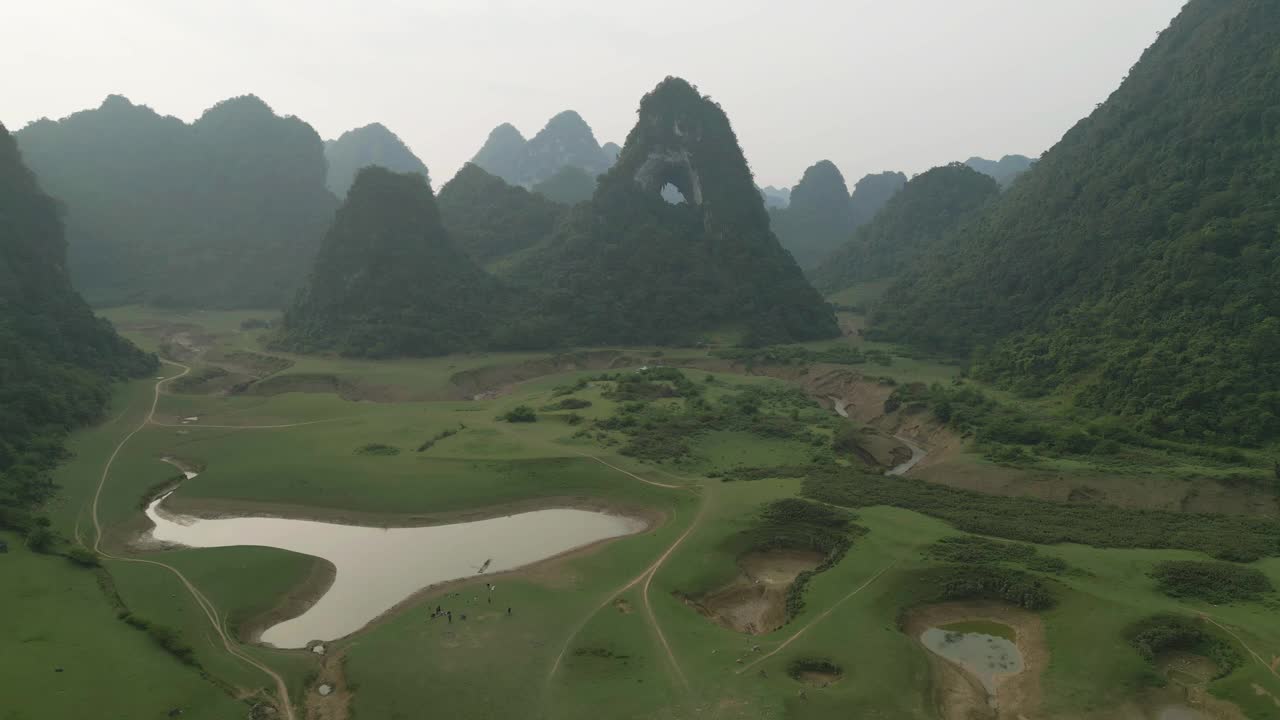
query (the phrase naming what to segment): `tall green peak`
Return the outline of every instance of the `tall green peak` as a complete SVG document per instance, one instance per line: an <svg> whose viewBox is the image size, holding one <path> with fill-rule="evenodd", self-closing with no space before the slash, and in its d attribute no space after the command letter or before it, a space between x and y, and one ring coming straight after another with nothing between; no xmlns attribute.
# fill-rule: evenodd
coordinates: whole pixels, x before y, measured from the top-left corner
<svg viewBox="0 0 1280 720"><path fill-rule="evenodd" d="M950 352L975 350L976 374L1028 395L1055 392L1081 407L1124 416L1132 427L1165 436L1201 442L1264 443L1280 437L1280 213L1280 115L1280 15L1274 3L1255 0L1191 0L1145 52L1117 90L1051 148L974 222L963 225L947 248L889 289L873 330L880 337Z"/></svg>
<svg viewBox="0 0 1280 720"><path fill-rule="evenodd" d="M809 269L840 245L848 240L853 228L849 194L844 178L837 167L830 160L822 160L806 169L799 183L791 189L788 207L771 210L773 227L783 246L791 253L802 268Z"/></svg>
<svg viewBox="0 0 1280 720"><path fill-rule="evenodd" d="M285 315L278 341L282 346L301 351L335 351L349 355L375 357L443 354L479 346L488 330L498 290L496 283L452 244L445 229L427 177L417 173L397 173L376 165L359 170L321 245L308 280Z"/></svg>
<svg viewBox="0 0 1280 720"><path fill-rule="evenodd" d="M602 176L591 201L578 206L547 248L523 264L514 276L525 284L555 290L544 294L545 316L563 315L564 333L571 343L651 342L664 343L690 342L721 329L738 329L748 342L779 342L833 336L838 331L830 309L804 279L797 266L770 230L769 218L727 117L719 106L684 80L669 77L641 100L638 121L629 134L615 165ZM672 205L660 196L667 184L676 186L687 202ZM573 313L567 313L564 298L573 298Z"/></svg>
<svg viewBox="0 0 1280 720"><path fill-rule="evenodd" d="M94 316L87 304L72 288L66 268L67 247L57 201L45 193L33 172L26 166L13 136L0 124L0 528L23 531L33 527L32 514L49 499L56 488L49 473L55 464L66 457L62 442L68 430L101 419L111 401L111 381L154 371L156 360L117 335L109 323Z"/></svg>

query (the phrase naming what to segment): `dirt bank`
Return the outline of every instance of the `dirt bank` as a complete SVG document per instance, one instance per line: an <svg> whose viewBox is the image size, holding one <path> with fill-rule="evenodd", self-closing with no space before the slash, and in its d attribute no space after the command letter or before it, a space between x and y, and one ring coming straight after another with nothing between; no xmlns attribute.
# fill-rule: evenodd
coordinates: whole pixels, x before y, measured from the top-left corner
<svg viewBox="0 0 1280 720"><path fill-rule="evenodd" d="M801 572L815 568L825 559L821 553L813 551L780 550L748 553L738 559L740 574L730 584L709 594L695 598L685 598L686 602L713 622L738 632L754 635L766 634L783 626L786 621L786 600L787 590Z"/></svg>

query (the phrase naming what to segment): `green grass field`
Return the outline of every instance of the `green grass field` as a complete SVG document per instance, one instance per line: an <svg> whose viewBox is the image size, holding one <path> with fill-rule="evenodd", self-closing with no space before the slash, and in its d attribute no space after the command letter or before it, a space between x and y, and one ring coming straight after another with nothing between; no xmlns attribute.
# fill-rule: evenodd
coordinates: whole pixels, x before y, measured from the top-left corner
<svg viewBox="0 0 1280 720"><path fill-rule="evenodd" d="M144 527L139 504L149 490L177 475L160 457L174 457L200 470L173 495L180 507L230 512L267 511L391 525L408 516L445 520L491 508L579 502L643 510L665 519L655 528L520 573L453 584L330 647L341 656L356 718L418 718L428 707L432 715L474 718L767 718L938 717L927 651L897 626L901 614L927 597L918 578L937 563L923 553L928 544L957 532L941 521L901 509L859 508L857 522L868 530L834 567L813 577L801 612L778 631L749 637L708 621L683 600L723 587L739 573L733 537L751 526L762 505L799 494L800 479L721 482L702 475L735 466L804 464L815 450L807 443L718 430L693 439L691 462L652 465L618 454L619 447L576 435L565 411L541 411L538 423L507 423L496 418L520 404L539 409L565 396L556 392L602 370L564 368L533 378L492 369L541 362L545 355L490 355L385 362L286 356L294 364L276 375L325 375L384 393L376 402L307 387L272 395L161 394L156 419L176 426L146 425L122 449L101 492L98 514L113 552L137 554L126 545ZM123 621L91 572L56 556L32 555L10 538L11 553L0 556L0 675L23 689L18 703L0 702L0 718L71 718L90 705L103 717L158 717L176 706L194 718L243 717L248 707L233 694L272 692L268 676L223 651L203 614L174 574L158 566L110 560L103 565L129 612L179 631L205 673L183 664ZM1036 718L1125 717L1116 708L1144 708L1150 667L1122 637L1127 624L1158 611L1206 612L1239 636L1244 664L1207 688L1254 718L1280 717L1280 680L1265 664L1280 653L1280 600L1211 607L1159 595L1147 572L1160 560L1205 557L1170 550L1103 550L1082 546L1050 546L1038 551L1067 561L1069 573L1043 576L1060 601L1042 615L1048 648ZM141 553L178 569L205 593L234 633L316 571L316 559L259 546ZM120 385L108 420L72 436L72 458L57 471L61 494L49 515L64 537L93 540L90 506L108 455L147 416L155 379ZM240 321L267 313L168 313L127 307L107 315L132 337L153 349L177 327L201 339L205 358L242 349L261 353L262 330L241 331ZM320 666L312 653L243 646L285 678L300 714ZM816 656L841 665L844 677L829 687L808 687L787 676L789 662ZM922 381L949 377L945 364L895 358L892 366L861 371ZM570 394L592 404L574 411L588 423L611 416L619 405L605 396L608 383L594 382ZM765 377L715 373L704 394L713 403L745 386L782 383ZM480 368L503 390L486 400L460 398L457 374ZM469 613L466 622L430 618L436 603ZM1280 557L1254 563L1280 588ZM398 455L357 453L371 442L394 447ZM488 581L497 582L493 605L484 601ZM689 378L705 384L705 371L689 371Z"/></svg>

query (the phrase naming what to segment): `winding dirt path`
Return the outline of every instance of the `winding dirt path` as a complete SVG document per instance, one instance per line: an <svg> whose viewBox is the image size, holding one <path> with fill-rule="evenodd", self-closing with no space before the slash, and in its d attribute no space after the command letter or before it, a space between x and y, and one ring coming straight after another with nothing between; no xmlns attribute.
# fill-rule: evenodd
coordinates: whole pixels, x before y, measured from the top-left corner
<svg viewBox="0 0 1280 720"><path fill-rule="evenodd" d="M896 559L873 575L861 585L850 592L814 618L771 651L738 669L735 674L741 674L747 670L781 651L807 631L827 617L839 606L871 585L886 572L898 563Z"/></svg>
<svg viewBox="0 0 1280 720"><path fill-rule="evenodd" d="M1200 613L1201 617L1211 624L1217 627L1227 633L1232 637L1249 653L1261 664L1262 664L1273 677L1280 679L1280 673L1275 665L1267 661L1264 657L1254 650L1235 632L1228 627L1217 621L1211 616L1206 613Z"/></svg>
<svg viewBox="0 0 1280 720"><path fill-rule="evenodd" d="M908 447L911 452L911 457L906 461L886 471L885 474L891 476L900 476L904 475L927 456L927 451L917 445L901 434L895 434L893 437Z"/></svg>
<svg viewBox="0 0 1280 720"><path fill-rule="evenodd" d="M710 504L710 491L703 498L696 516L682 534L646 569L623 585L606 595L598 605L582 617L579 623L571 630L547 675L546 686L550 685L562 662L564 656L572 642L591 619L621 595L642 582L641 598L647 620L657 636L675 676L687 691L689 683L654 612L649 596L649 589L655 574L701 523ZM647 479L605 461L595 456L579 453L623 474L647 484L669 489L692 490L689 486L662 483Z"/></svg>
<svg viewBox="0 0 1280 720"><path fill-rule="evenodd" d="M174 575L185 587L210 623L227 653L248 665L260 670L275 682L278 702L286 720L297 720L284 678L266 665L241 650L227 632L214 604L178 569L165 563L148 559L115 555L102 549L103 532L98 513L99 501L113 465L120 452L134 436L148 425L152 424L162 386L189 373L191 367L163 359L162 362L182 368L182 373L160 379L155 383L151 405L142 422L123 438L106 461L90 507L90 511L95 533L92 549L104 557L114 560L155 566L163 568Z"/></svg>

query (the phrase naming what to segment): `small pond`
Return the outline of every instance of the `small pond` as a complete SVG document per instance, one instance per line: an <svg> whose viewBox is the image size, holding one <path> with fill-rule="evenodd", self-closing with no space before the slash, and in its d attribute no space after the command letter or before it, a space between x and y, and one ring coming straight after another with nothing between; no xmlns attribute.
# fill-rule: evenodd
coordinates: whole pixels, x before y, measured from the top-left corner
<svg viewBox="0 0 1280 720"><path fill-rule="evenodd" d="M264 630L261 641L281 648L299 648L314 640L332 640L354 632L424 587L457 579L519 568L598 541L640 532L646 524L638 519L599 512L574 509L549 509L450 525L398 528L365 527L304 520L262 517L204 519L168 514L161 506L167 494L148 505L145 515L156 525L149 535L158 541L200 548L254 545L277 548L327 559L336 567L336 577L330 589L300 615ZM502 604L500 580L494 604Z"/></svg>
<svg viewBox="0 0 1280 720"><path fill-rule="evenodd" d="M1016 636L1012 628L992 621L972 621L928 628L921 634L921 642L931 651L961 666L979 679L989 695L994 696L998 677L1020 673L1024 668L1022 656L1013 640Z"/></svg>

